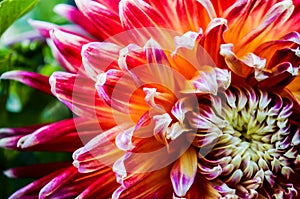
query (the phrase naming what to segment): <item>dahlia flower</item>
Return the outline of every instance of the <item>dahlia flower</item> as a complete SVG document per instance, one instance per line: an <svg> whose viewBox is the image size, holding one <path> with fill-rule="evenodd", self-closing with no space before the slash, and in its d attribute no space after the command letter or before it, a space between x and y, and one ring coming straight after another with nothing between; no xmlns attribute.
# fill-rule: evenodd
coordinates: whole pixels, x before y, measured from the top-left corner
<svg viewBox="0 0 300 199"><path fill-rule="evenodd" d="M68 119L50 124L16 128L3 128L0 134L0 145L10 149L36 151L63 151L72 153L73 161L8 169L5 174L10 177L37 177L36 181L15 192L10 198L193 198L298 198L300 194L300 144L300 90L298 73L300 62L300 24L300 1L282 0L259 1L245 0L234 1L182 0L169 1L143 0L76 0L77 8L66 5L57 5L55 11L73 22L73 26L61 26L39 21L29 21L46 39L58 61L66 71L55 72L49 77L25 71L13 71L3 74L0 78L16 80L54 96L68 107L74 114L74 118Z"/></svg>

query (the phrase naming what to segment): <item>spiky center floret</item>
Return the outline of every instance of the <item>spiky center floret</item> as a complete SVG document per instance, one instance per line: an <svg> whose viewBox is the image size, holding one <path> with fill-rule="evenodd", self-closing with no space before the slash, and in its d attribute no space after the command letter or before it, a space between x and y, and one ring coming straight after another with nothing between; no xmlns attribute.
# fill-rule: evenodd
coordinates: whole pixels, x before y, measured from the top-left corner
<svg viewBox="0 0 300 199"><path fill-rule="evenodd" d="M272 187L276 190L273 194L277 196L295 196L297 192L290 180L291 176L295 169L299 169L299 150L296 148L299 143L299 131L288 118L293 112L293 105L291 101L276 94L270 94L258 89L230 88L226 92L220 93L216 96L212 96L209 103L200 103L200 114L192 114L191 126L198 128L198 132L193 142L195 146L200 147L200 154L199 164L200 172L206 176L209 180L219 179L226 183L233 191L229 194L237 195L244 198L255 198L258 196L257 189L261 188L263 184L267 187ZM203 148L209 149L207 154L201 154Z"/></svg>

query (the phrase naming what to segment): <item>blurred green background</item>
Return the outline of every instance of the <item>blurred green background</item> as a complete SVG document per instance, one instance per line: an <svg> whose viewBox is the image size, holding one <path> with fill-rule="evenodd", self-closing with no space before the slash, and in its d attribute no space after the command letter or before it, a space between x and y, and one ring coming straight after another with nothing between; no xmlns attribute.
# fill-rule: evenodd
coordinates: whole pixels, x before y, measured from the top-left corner
<svg viewBox="0 0 300 199"><path fill-rule="evenodd" d="M55 70L62 70L51 54L50 49L43 40L35 41L24 40L18 43L11 45L14 41L14 38L18 38L20 34L33 30L28 24L26 20L31 19L43 20L57 24L65 24L69 22L52 11L54 6L59 3L75 4L73 0L39 0L32 10L12 24L1 37L0 44L0 75L7 71L20 69L22 70L31 71L50 76ZM53 97L33 89L18 82L3 80L0 83L0 127L15 127L26 126L34 124L47 123L57 121L66 118L71 117L70 111L61 103ZM1 169L0 176L0 198L8 198L13 192L32 181L32 179L9 179L3 175L3 171L9 168L39 163L43 163L67 160L70 160L70 154L42 152L21 152L3 149L0 149L0 165Z"/></svg>

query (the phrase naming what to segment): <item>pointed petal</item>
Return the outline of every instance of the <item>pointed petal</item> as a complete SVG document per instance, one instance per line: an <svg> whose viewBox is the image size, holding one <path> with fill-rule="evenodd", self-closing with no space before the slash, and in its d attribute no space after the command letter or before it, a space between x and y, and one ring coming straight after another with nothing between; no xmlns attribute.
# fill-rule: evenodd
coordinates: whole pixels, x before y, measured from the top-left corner
<svg viewBox="0 0 300 199"><path fill-rule="evenodd" d="M172 168L170 175L174 191L177 196L181 197L185 196L187 192L190 188L194 181L195 176L197 172L197 156L196 151L192 148L190 148L177 160Z"/></svg>
<svg viewBox="0 0 300 199"><path fill-rule="evenodd" d="M36 130L32 133L22 138L19 143L18 146L22 148L27 148L44 143L51 142L58 138L70 133L85 129L86 130L93 128L92 125L93 125L95 129L99 125L98 121L91 121L81 118L71 118L73 119L68 119L46 125Z"/></svg>
<svg viewBox="0 0 300 199"><path fill-rule="evenodd" d="M106 39L117 34L122 32L123 30L119 17L115 11L110 9L107 7L97 2L93 1L81 1L75 0L76 4L79 9L84 15L85 17L89 19L90 24L91 24L97 29L98 37L101 37L102 39Z"/></svg>
<svg viewBox="0 0 300 199"><path fill-rule="evenodd" d="M84 190L84 191L77 196L76 199L93 198L110 198L113 192L117 187L118 184L116 183L114 174L109 167L109 170L105 172L100 172L105 174L102 174L104 175L98 174L95 179L92 179L88 181L88 185ZM105 171L107 169L102 169L102 171Z"/></svg>
<svg viewBox="0 0 300 199"><path fill-rule="evenodd" d="M85 35L89 34L84 31L86 30L81 29L79 26L75 25L67 25L59 26L55 24L43 21L41 21L29 19L28 22L34 29L38 30L39 33L43 36L47 38L50 38L50 31L55 29L63 31L71 34L80 35Z"/></svg>
<svg viewBox="0 0 300 199"><path fill-rule="evenodd" d="M3 73L0 78L0 79L15 80L27 85L36 89L44 92L48 94L51 94L49 82L49 77L37 73L25 71L8 71L10 72Z"/></svg>
<svg viewBox="0 0 300 199"><path fill-rule="evenodd" d="M42 124L40 125L36 125L23 127L9 128L0 128L0 139L3 138L13 136L19 135L23 136L21 135L26 135L41 127L45 125L46 124Z"/></svg>
<svg viewBox="0 0 300 199"><path fill-rule="evenodd" d="M275 4L270 8L266 14L265 12L265 16L262 20L258 26L248 33L241 39L237 45L238 50L239 49L243 48L247 48L253 40L262 35L262 36L268 33L266 30L268 30L268 27L272 25L276 20L280 19L280 23L284 23L290 16L292 13L294 8L293 3L291 0L286 0L288 1L282 1Z"/></svg>
<svg viewBox="0 0 300 199"><path fill-rule="evenodd" d="M85 30L92 34L94 36L101 38L98 31L95 27L89 20L86 16L82 14L79 10L72 6L64 4L59 4L54 7L54 11L60 15L66 18L75 24L77 24Z"/></svg>
<svg viewBox="0 0 300 199"><path fill-rule="evenodd" d="M73 179L73 178L77 173L77 169L73 167L70 167L65 170L65 171L61 173L57 176L55 177L42 188L39 193L39 198L42 199L49 197L52 194L67 183Z"/></svg>
<svg viewBox="0 0 300 199"><path fill-rule="evenodd" d="M127 0L121 0L119 6L119 13L122 25L125 30L131 30L130 33L133 37L132 37L136 44L143 44L140 42L144 42L152 37L159 37L159 31L158 29L153 29L153 27L157 28L161 27L162 28L167 28L167 24L162 16L153 8L147 3L141 0L133 0L135 1ZM160 34L160 37L162 37L162 34Z"/></svg>
<svg viewBox="0 0 300 199"><path fill-rule="evenodd" d="M106 103L101 100L98 96L97 91L94 87L95 82L87 78L82 76L64 72L54 72L51 76L49 80L51 87L52 93L61 101L65 104L76 114L80 116L90 117L94 118L97 116L99 119L100 125L109 126L114 123L113 118L111 111L111 108L106 105Z"/></svg>
<svg viewBox="0 0 300 199"><path fill-rule="evenodd" d="M51 38L54 44L58 50L67 62L68 61L74 68L75 69L79 70L82 64L81 57L81 49L83 45L93 41L92 40L87 38L72 34L58 30L51 30L50 33Z"/></svg>
<svg viewBox="0 0 300 199"><path fill-rule="evenodd" d="M170 180L168 177L169 172L169 168L167 166L166 168L154 171L149 173L129 174L129 175L125 180L126 187L123 187L123 190L122 190L119 198L169 198L172 194L172 189Z"/></svg>
<svg viewBox="0 0 300 199"><path fill-rule="evenodd" d="M216 13L213 5L211 1L207 0L197 0L205 9L207 12L211 20L214 20L212 19L217 18L217 14Z"/></svg>
<svg viewBox="0 0 300 199"><path fill-rule="evenodd" d="M112 166L116 160L117 160L125 153L118 149L114 142L114 140L119 133L123 130L123 127L117 126L104 132L101 132L92 139L82 147L78 149L73 153L73 157L74 161L73 163L76 168L77 166L79 173L87 173L99 170L105 166Z"/></svg>
<svg viewBox="0 0 300 199"><path fill-rule="evenodd" d="M11 199L16 199L29 197L29 199L31 195L31 198L36 198L41 188L45 185L52 179L60 173L66 169L64 168L53 172L31 183L20 189L14 193L8 198Z"/></svg>

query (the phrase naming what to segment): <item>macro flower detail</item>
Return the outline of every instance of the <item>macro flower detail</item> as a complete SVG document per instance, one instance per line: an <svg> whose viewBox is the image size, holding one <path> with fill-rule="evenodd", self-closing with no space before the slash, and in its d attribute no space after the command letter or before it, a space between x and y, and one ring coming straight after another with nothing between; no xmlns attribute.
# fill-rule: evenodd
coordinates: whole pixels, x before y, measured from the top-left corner
<svg viewBox="0 0 300 199"><path fill-rule="evenodd" d="M71 21L72 25L60 26L46 22L30 20L29 22L46 40L58 62L66 71L56 71L49 77L25 71L12 71L2 74L1 79L16 80L54 96L68 107L74 114L72 118L49 124L15 128L4 128L0 130L0 146L16 150L41 151L61 151L71 153L73 161L69 162L29 166L9 169L4 173L10 177L33 177L38 179L14 193L10 198L197 198L296 198L300 196L299 173L300 166L299 143L300 116L299 69L300 27L298 27L300 2L288 0L255 1L251 0L234 1L182 0L169 1L145 0L76 0L76 6L58 5L54 10Z"/></svg>
<svg viewBox="0 0 300 199"><path fill-rule="evenodd" d="M253 198L258 196L257 190L259 189L270 197L274 194L278 197L296 197L297 191L294 186L297 180L292 176L299 171L299 153L298 149L299 141L299 128L292 119L289 119L293 112L292 108L293 104L290 100L283 98L276 94L268 93L263 91L244 88L232 88L212 99L210 104L201 104L199 105L203 111L200 115L194 114L191 117L191 126L200 129L199 133L193 141L195 146L201 148L213 143L214 145L211 151L200 159L199 168L201 173L210 180L220 178L230 187L237 187L235 194L243 198ZM225 121L226 125L217 123L217 121Z"/></svg>

